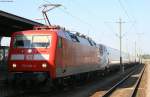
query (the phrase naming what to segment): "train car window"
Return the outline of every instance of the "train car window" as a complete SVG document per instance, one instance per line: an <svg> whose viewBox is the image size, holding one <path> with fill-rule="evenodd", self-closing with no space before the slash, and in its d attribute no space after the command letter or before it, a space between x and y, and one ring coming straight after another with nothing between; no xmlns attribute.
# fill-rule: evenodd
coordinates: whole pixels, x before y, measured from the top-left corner
<svg viewBox="0 0 150 97"><path fill-rule="evenodd" d="M14 39L14 43L13 43L15 48L30 48L31 47L32 37L30 36L23 36L19 35L21 36L16 36Z"/></svg>
<svg viewBox="0 0 150 97"><path fill-rule="evenodd" d="M104 50L102 45L101 44L99 50L100 48L100 54L103 55L103 52Z"/></svg>
<svg viewBox="0 0 150 97"><path fill-rule="evenodd" d="M62 48L62 38L60 36L58 39L58 46L57 44L58 48Z"/></svg>
<svg viewBox="0 0 150 97"><path fill-rule="evenodd" d="M106 54L107 50L106 52L106 47L104 47L104 51Z"/></svg>

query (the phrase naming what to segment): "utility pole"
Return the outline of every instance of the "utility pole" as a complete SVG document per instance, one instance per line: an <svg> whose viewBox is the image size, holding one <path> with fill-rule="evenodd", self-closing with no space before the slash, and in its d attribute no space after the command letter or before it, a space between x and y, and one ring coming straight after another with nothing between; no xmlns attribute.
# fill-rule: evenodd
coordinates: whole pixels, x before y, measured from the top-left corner
<svg viewBox="0 0 150 97"><path fill-rule="evenodd" d="M119 23L119 35L120 47L120 65L122 69L122 72L124 72L124 64L122 64L122 23L124 23L126 22L123 22L121 18L120 17L119 22L116 23Z"/></svg>
<svg viewBox="0 0 150 97"><path fill-rule="evenodd" d="M139 61L137 62L142 63L142 59L141 54L142 56L142 51L140 50L142 50L141 46L142 48L141 43L141 36L145 33L137 33L137 37L139 46L135 48L138 48L138 55ZM137 52L137 51L136 50L136 52Z"/></svg>
<svg viewBox="0 0 150 97"><path fill-rule="evenodd" d="M136 64L136 59L137 55L136 54L137 54L136 49L136 40L135 42L135 62Z"/></svg>

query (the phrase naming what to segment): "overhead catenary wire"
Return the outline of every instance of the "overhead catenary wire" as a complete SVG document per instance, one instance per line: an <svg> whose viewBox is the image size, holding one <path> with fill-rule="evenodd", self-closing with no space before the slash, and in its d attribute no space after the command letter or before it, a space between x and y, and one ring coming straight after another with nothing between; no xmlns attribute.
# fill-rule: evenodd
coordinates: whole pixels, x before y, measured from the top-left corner
<svg viewBox="0 0 150 97"><path fill-rule="evenodd" d="M104 23L109 30L110 32L115 33L117 32L113 29L113 27L108 24L112 22L104 22ZM114 23L114 22L113 21L113 23Z"/></svg>
<svg viewBox="0 0 150 97"><path fill-rule="evenodd" d="M131 19L129 15L128 12L121 1L122 0L118 0L119 4L128 18L130 21Z"/></svg>
<svg viewBox="0 0 150 97"><path fill-rule="evenodd" d="M120 6L126 15L129 21L134 20L134 21L131 25L127 32L123 33L122 37L123 36L124 37L128 32L129 34L129 30L130 32L133 27L136 29L136 27L135 22L137 25L137 22L134 16L133 15L129 15L128 11L127 10L122 2L122 0L118 0ZM135 48L135 52L136 54L136 50ZM135 34L136 34L136 33L135 32ZM136 49L136 46L135 47Z"/></svg>
<svg viewBox="0 0 150 97"><path fill-rule="evenodd" d="M82 12L88 13L90 15L101 17L99 15L94 13L94 10L91 11L90 9L91 7L86 8L80 3L76 0L69 0L73 2L73 4L77 3L75 4L79 6L77 7L82 7L80 9L85 11ZM84 3L84 5L85 5L85 4Z"/></svg>
<svg viewBox="0 0 150 97"><path fill-rule="evenodd" d="M128 19L135 21L137 20L133 14L133 12L131 12L131 9L130 9L130 15L129 12L125 6L125 4L123 4L123 2L120 0L120 7L122 5L122 9L124 9L124 11L127 11L125 12L128 15L129 18ZM124 2L124 3L126 3L126 2ZM122 1L125 1L125 0ZM132 14L131 14L132 13Z"/></svg>
<svg viewBox="0 0 150 97"><path fill-rule="evenodd" d="M64 13L68 15L69 16L70 16L80 22L89 26L89 27L93 27L93 25L92 25L86 21L85 21L77 16L73 14L69 11L68 12L67 6L66 8L63 4L61 8L58 9L60 10ZM51 2L46 0L42 0L48 3L53 3Z"/></svg>
<svg viewBox="0 0 150 97"><path fill-rule="evenodd" d="M94 25L93 25L90 23L84 20L76 15L75 15L71 12L70 12L66 6L62 5L61 6L61 7L57 9L59 10L65 14L71 17L77 21L89 27L87 28L88 30L89 32L89 30L93 31L93 33L95 29ZM41 0L43 1L47 3L53 4L51 3L54 3L47 0ZM91 29L92 29L93 30L91 30Z"/></svg>
<svg viewBox="0 0 150 97"><path fill-rule="evenodd" d="M60 10L69 16L73 18L83 24L88 26L87 30L88 28L88 35L90 30L93 31L94 33L95 27L94 26L86 21L85 21L77 16L68 11L66 7L64 5L63 8L59 8L59 10ZM95 35L92 36L95 37ZM93 30L91 30L91 29L92 29Z"/></svg>
<svg viewBox="0 0 150 97"><path fill-rule="evenodd" d="M121 0L116 0L118 1L121 8L127 17L128 19L128 21L132 22L132 23L128 30L124 32L122 36L125 36L134 26L135 28L135 22L136 24L135 20L135 18L133 22L130 20L132 20L131 16L132 18L131 14L130 16L127 10ZM108 29L113 32L115 33L115 31L107 24L110 22L104 22ZM116 36L118 36L117 33ZM125 22L128 23L130 22ZM114 23L114 22L113 21L113 23ZM111 29L110 30L110 28L111 28Z"/></svg>
<svg viewBox="0 0 150 97"><path fill-rule="evenodd" d="M90 17L93 18L94 15L94 19L95 17L98 17L98 18L101 17L97 12L98 12L98 10L95 10L95 7L94 10L90 8L93 8L93 7L91 7L92 4L90 4L90 7L88 7L88 6L86 7L85 5L86 5L85 3L82 4L81 2L78 1L78 0L70 0L70 2L72 2L72 4L77 5L80 8L80 10L83 10L82 13L88 14L88 18L90 18ZM94 27L95 25L91 25L91 23L87 23L90 24L89 26L92 27L92 31L94 31L95 27ZM102 21L99 21L99 19L96 19L97 22L99 21L99 23L103 23ZM92 23L92 24L96 24L96 23ZM88 31L88 35L89 35L89 31ZM97 33L94 33L94 35ZM96 3L94 2L94 3ZM56 1L56 0L55 0ZM95 12L96 12L96 13ZM96 32L96 31L95 31ZM99 39L100 39L100 38Z"/></svg>
<svg viewBox="0 0 150 97"><path fill-rule="evenodd" d="M93 27L94 26L89 23L74 15L67 10L65 6L64 9L59 9L62 11L66 14L79 21L80 22L81 22L89 26L89 27Z"/></svg>
<svg viewBox="0 0 150 97"><path fill-rule="evenodd" d="M129 33L134 26L135 30L137 28L135 24L136 23L137 25L137 22L134 16L133 15L129 15L128 12L125 7L121 0L118 0L119 3L124 12L128 18L128 20L131 20L129 21L134 20L131 25L129 29L128 28L128 32L127 30L124 34L123 32L123 37L128 33ZM135 32L135 34L136 34L136 33Z"/></svg>
<svg viewBox="0 0 150 97"><path fill-rule="evenodd" d="M133 22L129 29L124 33L123 32L123 36L124 36L130 32L133 27L135 27L135 22Z"/></svg>
<svg viewBox="0 0 150 97"><path fill-rule="evenodd" d="M128 20L132 22L132 20L134 20L129 29L126 33L123 34L125 35L127 33L134 27L137 28L135 27L136 25L134 24L138 22L135 22L136 20L134 16L133 15L129 15L128 11L127 10L121 0L118 0L118 2L120 6L126 15L128 19Z"/></svg>

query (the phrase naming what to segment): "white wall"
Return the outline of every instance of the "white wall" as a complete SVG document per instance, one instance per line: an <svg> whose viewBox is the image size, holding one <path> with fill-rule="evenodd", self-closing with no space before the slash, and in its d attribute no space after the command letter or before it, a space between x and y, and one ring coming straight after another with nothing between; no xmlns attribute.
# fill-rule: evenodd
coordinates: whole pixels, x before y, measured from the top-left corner
<svg viewBox="0 0 150 97"><path fill-rule="evenodd" d="M1 46L10 46L10 38L8 37L3 37L1 41Z"/></svg>

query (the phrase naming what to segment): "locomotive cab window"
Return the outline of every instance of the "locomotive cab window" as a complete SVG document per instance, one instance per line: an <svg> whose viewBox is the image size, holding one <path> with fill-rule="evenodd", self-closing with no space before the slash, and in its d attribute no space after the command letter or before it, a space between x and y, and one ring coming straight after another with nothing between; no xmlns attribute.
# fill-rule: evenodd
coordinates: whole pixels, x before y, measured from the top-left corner
<svg viewBox="0 0 150 97"><path fill-rule="evenodd" d="M49 47L50 45L51 37L50 36L42 35L36 35L38 36L33 36L32 46L35 47Z"/></svg>
<svg viewBox="0 0 150 97"><path fill-rule="evenodd" d="M19 36L15 36L14 43L13 43L15 48L30 48L45 47L49 47L51 42L51 37L46 35L35 35L31 36L33 35L28 36L22 35L17 35Z"/></svg>
<svg viewBox="0 0 150 97"><path fill-rule="evenodd" d="M14 42L14 47L17 48L30 48L31 47L32 37L30 36L23 36L19 35L15 37Z"/></svg>

